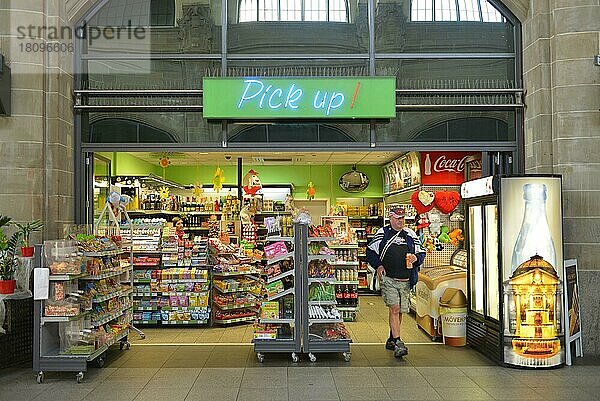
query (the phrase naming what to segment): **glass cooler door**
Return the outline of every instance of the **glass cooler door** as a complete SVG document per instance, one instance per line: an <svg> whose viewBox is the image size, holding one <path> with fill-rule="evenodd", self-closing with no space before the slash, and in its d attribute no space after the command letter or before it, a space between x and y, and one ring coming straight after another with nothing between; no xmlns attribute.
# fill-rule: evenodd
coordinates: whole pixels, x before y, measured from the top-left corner
<svg viewBox="0 0 600 401"><path fill-rule="evenodd" d="M480 314L484 315L484 259L483 216L483 205L474 205L469 207L469 251L470 255L469 262L469 302L471 310Z"/></svg>

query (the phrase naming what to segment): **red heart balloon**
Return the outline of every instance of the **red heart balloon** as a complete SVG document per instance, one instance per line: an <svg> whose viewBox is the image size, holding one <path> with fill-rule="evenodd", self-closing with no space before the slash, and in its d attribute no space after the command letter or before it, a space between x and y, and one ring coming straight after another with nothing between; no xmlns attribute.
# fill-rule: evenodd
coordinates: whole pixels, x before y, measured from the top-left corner
<svg viewBox="0 0 600 401"><path fill-rule="evenodd" d="M450 214L458 205L460 201L460 194L455 191L436 191L434 201L436 207L444 214Z"/></svg>
<svg viewBox="0 0 600 401"><path fill-rule="evenodd" d="M411 204L413 205L419 215L420 214L427 213L433 209L435 201L429 205L427 206L422 203L419 199L418 195L420 191L416 191L412 194L411 199Z"/></svg>

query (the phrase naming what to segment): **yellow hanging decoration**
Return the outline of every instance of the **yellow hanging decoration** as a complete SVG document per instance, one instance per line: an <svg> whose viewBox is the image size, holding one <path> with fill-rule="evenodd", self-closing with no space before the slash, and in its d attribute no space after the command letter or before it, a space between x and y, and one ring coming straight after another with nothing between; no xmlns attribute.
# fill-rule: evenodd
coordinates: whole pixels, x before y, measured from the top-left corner
<svg viewBox="0 0 600 401"><path fill-rule="evenodd" d="M159 188L159 195L161 200L165 200L169 198L170 189L166 186L163 186Z"/></svg>
<svg viewBox="0 0 600 401"><path fill-rule="evenodd" d="M192 190L193 195L197 198L200 198L204 191L203 190L203 185L198 182L197 181L194 185L193 192Z"/></svg>
<svg viewBox="0 0 600 401"><path fill-rule="evenodd" d="M223 174L223 170L219 167L217 167L216 172L215 170L213 181L212 179L213 185L213 189L214 187L215 192L219 193L222 188L223 188L223 184L225 180L225 178Z"/></svg>

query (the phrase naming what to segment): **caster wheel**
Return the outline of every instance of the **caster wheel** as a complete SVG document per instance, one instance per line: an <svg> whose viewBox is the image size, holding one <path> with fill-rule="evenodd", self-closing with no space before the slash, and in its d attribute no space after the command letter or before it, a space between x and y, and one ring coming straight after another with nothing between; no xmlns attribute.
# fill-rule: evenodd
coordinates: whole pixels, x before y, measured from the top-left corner
<svg viewBox="0 0 600 401"><path fill-rule="evenodd" d="M95 366L99 368L103 368L105 365L105 355L102 355L95 359Z"/></svg>
<svg viewBox="0 0 600 401"><path fill-rule="evenodd" d="M263 363L264 361L264 355L261 353L257 353L257 358L259 363Z"/></svg>
<svg viewBox="0 0 600 401"><path fill-rule="evenodd" d="M316 362L317 358L316 357L313 353L310 353L308 354L310 362Z"/></svg>
<svg viewBox="0 0 600 401"><path fill-rule="evenodd" d="M45 376L43 371L39 371L37 375L37 379L36 379L38 384L42 384L44 382Z"/></svg>
<svg viewBox="0 0 600 401"><path fill-rule="evenodd" d="M84 378L84 374L83 372L79 372L76 376L77 383L81 383L82 382Z"/></svg>
<svg viewBox="0 0 600 401"><path fill-rule="evenodd" d="M125 341L120 343L120 350L124 350L122 349L129 350L131 347L131 343L127 341Z"/></svg>
<svg viewBox="0 0 600 401"><path fill-rule="evenodd" d="M294 354L293 352L291 356L292 358L292 362L297 363L298 363L300 359L298 355L294 352Z"/></svg>
<svg viewBox="0 0 600 401"><path fill-rule="evenodd" d="M344 359L346 362L350 362L351 358L351 353L349 352L344 352L343 355Z"/></svg>

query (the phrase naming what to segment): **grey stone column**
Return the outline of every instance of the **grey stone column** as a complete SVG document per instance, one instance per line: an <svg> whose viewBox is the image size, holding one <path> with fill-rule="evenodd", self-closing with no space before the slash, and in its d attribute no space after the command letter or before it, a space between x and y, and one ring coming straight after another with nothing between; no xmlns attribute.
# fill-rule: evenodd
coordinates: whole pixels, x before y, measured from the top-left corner
<svg viewBox="0 0 600 401"><path fill-rule="evenodd" d="M48 39L48 28L68 25L64 18L65 13L64 2L59 0L5 0L0 2L0 49L12 71L12 116L0 116L0 157L3 161L0 167L0 213L10 216L16 221L26 221L41 218L46 224L43 238L56 238L63 225L72 221L73 210L73 124L71 95L72 81L72 55L68 51L40 51L38 46L70 41ZM42 241L42 235L34 235L32 239L36 242Z"/></svg>
<svg viewBox="0 0 600 401"><path fill-rule="evenodd" d="M563 215L564 259L576 258L579 262L584 349L585 354L600 355L600 316L597 312L597 306L600 302L600 248L598 244L600 236L600 186L598 178L600 171L600 68L594 65L592 57L600 52L600 34L597 27L600 16L600 3L596 0L536 0L530 2L527 20L523 24L524 48L524 77L527 94L526 100L527 106L525 132L525 160L527 173L554 173L563 175Z"/></svg>

